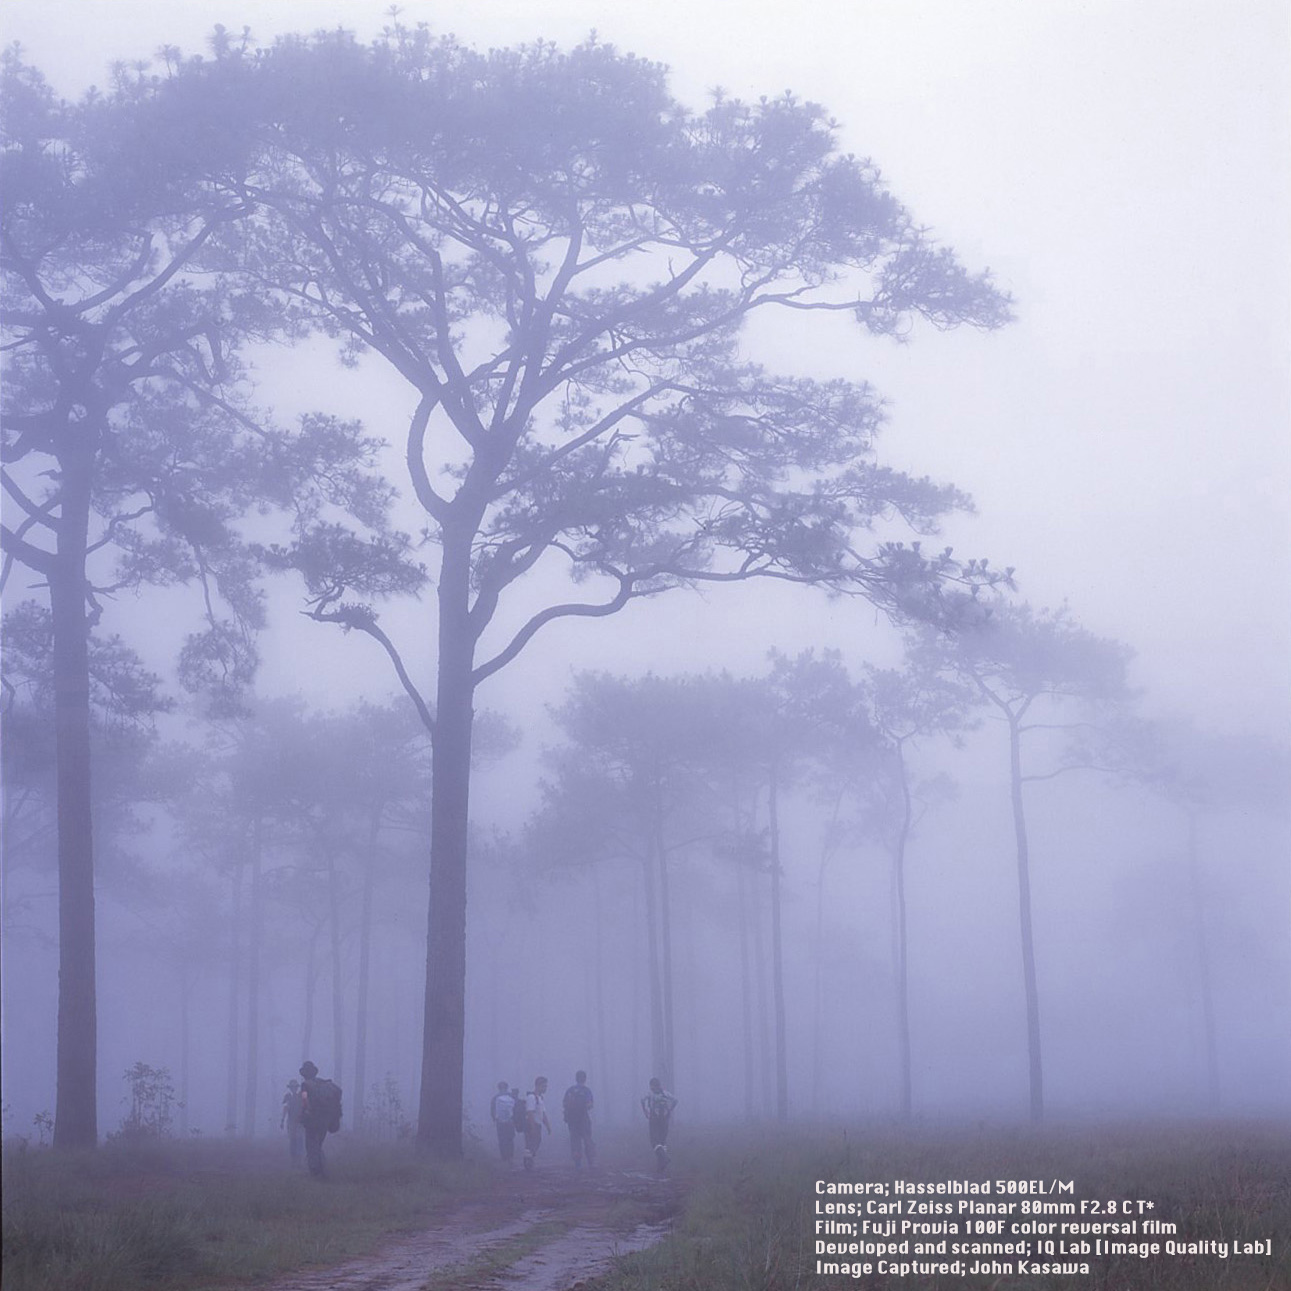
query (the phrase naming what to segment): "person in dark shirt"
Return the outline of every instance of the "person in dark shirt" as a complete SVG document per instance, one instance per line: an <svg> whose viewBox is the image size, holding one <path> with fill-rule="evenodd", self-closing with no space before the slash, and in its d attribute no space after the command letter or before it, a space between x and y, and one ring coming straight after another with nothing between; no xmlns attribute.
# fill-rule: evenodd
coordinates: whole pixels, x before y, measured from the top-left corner
<svg viewBox="0 0 1291 1291"><path fill-rule="evenodd" d="M575 1083L568 1088L563 1097L563 1116L569 1130L572 1156L576 1170L582 1168L584 1155L590 1168L595 1166L595 1148L592 1136L591 1112L594 1102L593 1094L587 1084L587 1073L581 1070L575 1073Z"/></svg>

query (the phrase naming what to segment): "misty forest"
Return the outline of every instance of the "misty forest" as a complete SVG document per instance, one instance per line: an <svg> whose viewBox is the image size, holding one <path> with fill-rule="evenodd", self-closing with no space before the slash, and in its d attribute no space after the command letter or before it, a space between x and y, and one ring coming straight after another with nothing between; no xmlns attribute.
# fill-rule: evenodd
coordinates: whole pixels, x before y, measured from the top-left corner
<svg viewBox="0 0 1291 1291"><path fill-rule="evenodd" d="M264 40L218 27L202 55L167 46L71 100L15 45L3 65L3 527L4 1137L71 1151L126 1137L239 1140L277 1137L285 1081L309 1058L345 1089L345 1137L407 1142L415 1156L449 1163L488 1145L491 1091L589 1071L601 1126L635 1126L650 1076L677 1095L679 1126L1050 1124L1105 1118L1285 1118L1291 1107L1291 959L1284 733L1180 705L1105 618L1094 625L1030 563L1026 539L978 551L945 533L976 504L870 372L872 354L977 344L1026 325L1024 294L902 203L874 161L848 151L826 106L792 93L679 102L665 67L599 39L481 49L396 15L373 40L339 30ZM800 359L818 344L846 358L833 373Z"/></svg>

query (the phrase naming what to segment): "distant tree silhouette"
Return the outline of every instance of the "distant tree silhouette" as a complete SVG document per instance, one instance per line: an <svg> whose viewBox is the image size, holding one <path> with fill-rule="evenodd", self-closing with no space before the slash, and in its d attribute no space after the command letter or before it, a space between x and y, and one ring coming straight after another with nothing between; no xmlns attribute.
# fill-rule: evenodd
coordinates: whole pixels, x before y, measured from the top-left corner
<svg viewBox="0 0 1291 1291"><path fill-rule="evenodd" d="M1087 764L1082 758L1066 756L1070 741L1048 769L1026 772L1024 750L1028 734L1049 731L1072 737L1085 729L1087 714L1123 704L1129 697L1126 672L1131 651L1119 642L1099 637L1079 625L1067 608L1036 610L1024 603L999 601L989 607L975 605L959 616L954 630L924 628L909 653L920 670L939 671L963 681L975 690L982 705L1005 723L1008 733L1010 793L1015 839L1023 977L1025 990L1030 1117L1037 1123L1044 1117L1040 1008L1036 972L1032 913L1030 849L1024 803L1024 784L1050 778Z"/></svg>

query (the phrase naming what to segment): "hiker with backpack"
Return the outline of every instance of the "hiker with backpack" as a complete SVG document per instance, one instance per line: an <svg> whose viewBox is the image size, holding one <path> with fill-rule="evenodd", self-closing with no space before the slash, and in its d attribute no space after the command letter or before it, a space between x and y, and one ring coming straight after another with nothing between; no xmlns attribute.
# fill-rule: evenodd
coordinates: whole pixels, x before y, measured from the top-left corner
<svg viewBox="0 0 1291 1291"><path fill-rule="evenodd" d="M499 1081L490 1104L490 1116L495 1125L501 1159L508 1162L513 1160L516 1128L514 1119L516 1099L509 1090L507 1081Z"/></svg>
<svg viewBox="0 0 1291 1291"><path fill-rule="evenodd" d="M534 1088L526 1096L525 1150L523 1161L525 1170L533 1170L536 1153L541 1145L544 1127L549 1135L551 1128L545 1106L545 1094L548 1087L548 1079L544 1076L535 1077Z"/></svg>
<svg viewBox="0 0 1291 1291"><path fill-rule="evenodd" d="M595 1166L595 1154L590 1116L594 1101L592 1092L586 1083L587 1077L586 1072L581 1070L575 1073L575 1084L569 1087L563 1096L563 1117L569 1129L571 1150L576 1170L582 1168L584 1152L589 1168Z"/></svg>
<svg viewBox="0 0 1291 1291"><path fill-rule="evenodd" d="M641 1099L641 1106L648 1122L650 1142L655 1154L658 1172L664 1173L668 1167L669 1157L666 1144L672 1113L678 1101L674 1096L664 1089L659 1077L651 1077L647 1094Z"/></svg>
<svg viewBox="0 0 1291 1291"><path fill-rule="evenodd" d="M307 1164L311 1175L320 1179L326 1178L323 1143L327 1133L339 1131L342 1114L342 1090L333 1080L319 1077L317 1065L307 1059L300 1068L302 1107L300 1120L304 1131Z"/></svg>

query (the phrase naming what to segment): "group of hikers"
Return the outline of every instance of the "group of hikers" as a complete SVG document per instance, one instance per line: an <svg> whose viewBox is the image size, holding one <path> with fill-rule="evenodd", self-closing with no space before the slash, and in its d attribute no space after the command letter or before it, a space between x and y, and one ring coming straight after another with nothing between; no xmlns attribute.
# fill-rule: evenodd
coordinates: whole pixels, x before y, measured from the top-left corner
<svg viewBox="0 0 1291 1291"><path fill-rule="evenodd" d="M515 1159L515 1140L518 1135L524 1142L523 1168L532 1171L545 1132L549 1136L552 1130L546 1107L547 1077L537 1076L531 1089L522 1098L519 1088L500 1080L490 1102L490 1118L495 1127L501 1159L509 1163ZM592 1133L593 1093L587 1083L587 1072L579 1070L562 1098L562 1115L569 1132L571 1154L576 1169L595 1167L595 1145ZM650 1142L659 1173L665 1172L669 1162L667 1139L672 1113L678 1100L663 1087L659 1078L653 1077L640 1104L648 1124Z"/></svg>
<svg viewBox="0 0 1291 1291"><path fill-rule="evenodd" d="M319 1179L326 1177L323 1143L327 1133L339 1131L342 1112L342 1091L334 1081L319 1076L319 1068L308 1059L299 1068L300 1080L290 1079L282 1100L280 1127L287 1132L292 1163L298 1163L303 1148L309 1173ZM532 1171L544 1135L553 1133L546 1107L547 1077L537 1076L531 1090L522 1097L518 1088L500 1080L490 1103L490 1117L495 1127L502 1161L514 1161L516 1136L524 1140L523 1167ZM576 1169L596 1164L591 1115L595 1100L585 1071L579 1070L562 1099L562 1113L569 1132L572 1158ZM679 1100L663 1088L660 1078L653 1077L640 1104L648 1125L650 1143L659 1173L666 1172L669 1161L667 1142L672 1113Z"/></svg>

